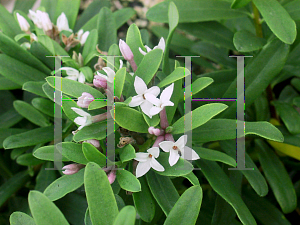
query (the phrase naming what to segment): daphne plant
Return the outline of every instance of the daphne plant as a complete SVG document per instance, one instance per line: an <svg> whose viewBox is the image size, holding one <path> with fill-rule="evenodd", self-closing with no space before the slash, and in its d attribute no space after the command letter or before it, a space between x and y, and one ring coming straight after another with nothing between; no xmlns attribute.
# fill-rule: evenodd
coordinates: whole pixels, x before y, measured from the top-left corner
<svg viewBox="0 0 300 225"><path fill-rule="evenodd" d="M77 0L42 0L40 7L32 9L33 1L16 2L14 12L10 13L0 4L0 97L2 106L0 110L0 145L1 149L0 162L0 224L20 225L25 224L77 225L162 224L170 225L217 224L290 224L298 215L297 201L300 186L298 173L300 120L299 112L300 102L298 73L299 39L296 35L298 1L254 0L215 1L207 0L185 0L163 1L149 8L145 18L138 8L122 7L127 1L94 1L79 11L88 2ZM154 22L146 30L138 27L146 19Z"/></svg>

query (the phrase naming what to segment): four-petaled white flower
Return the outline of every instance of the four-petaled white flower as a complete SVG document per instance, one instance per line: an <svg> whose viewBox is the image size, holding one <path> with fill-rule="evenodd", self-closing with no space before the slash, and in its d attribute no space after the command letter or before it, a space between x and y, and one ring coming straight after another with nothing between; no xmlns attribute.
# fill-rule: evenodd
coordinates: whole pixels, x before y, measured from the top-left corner
<svg viewBox="0 0 300 225"><path fill-rule="evenodd" d="M151 87L152 88L147 89L147 85L145 83L141 78L136 76L135 79L134 84L135 90L138 95L133 97L132 98L131 102L129 104L130 107L133 107L140 106L143 112L151 118L152 118L152 115L150 114L150 110L153 106L153 104L147 100L145 96L148 94L154 97L154 98L158 95L160 91L159 87L155 86Z"/></svg>
<svg viewBox="0 0 300 225"><path fill-rule="evenodd" d="M30 27L30 26L27 20L22 16L18 13L16 13L17 19L20 27L22 31L26 32L29 31Z"/></svg>
<svg viewBox="0 0 300 225"><path fill-rule="evenodd" d="M159 155L159 148L157 147L153 147L147 150L148 153L136 153L136 157L135 160L139 161L139 162L136 169L136 177L140 177L147 173L150 169L151 168L152 168L157 171L164 171L164 167L154 158L157 158Z"/></svg>
<svg viewBox="0 0 300 225"><path fill-rule="evenodd" d="M65 77L65 78L80 82L80 83L84 83L85 81L85 77L83 73L71 67L62 67L58 70L65 70L68 76Z"/></svg>
<svg viewBox="0 0 300 225"><path fill-rule="evenodd" d="M77 129L80 130L84 127L89 125L93 123L93 117L88 113L81 109L75 107L71 107L71 109L79 115L82 117L76 117L74 121L77 125L79 125L81 126Z"/></svg>
<svg viewBox="0 0 300 225"><path fill-rule="evenodd" d="M84 45L89 35L89 31L84 32L83 29L80 29L77 34L77 38L80 42L82 46Z"/></svg>
<svg viewBox="0 0 300 225"><path fill-rule="evenodd" d="M107 75L105 75L97 71L97 75L101 77L106 79L108 82L113 83L114 81L115 74L114 70L109 67L103 67L105 68L101 68L106 72Z"/></svg>
<svg viewBox="0 0 300 225"><path fill-rule="evenodd" d="M188 160L195 160L200 159L200 158L196 152L192 149L189 147L185 146L187 141L187 135L184 135L180 137L175 143L171 141L164 141L158 144L163 151L168 152L170 153L169 158L169 162L170 166L172 166L176 164L179 159L179 157L181 157Z"/></svg>
<svg viewBox="0 0 300 225"><path fill-rule="evenodd" d="M165 106L174 106L174 103L170 101L170 99L172 95L174 87L174 83L173 83L164 90L163 90L160 96L160 99L156 98L156 96L151 93L149 93L145 94L145 99L156 106L151 107L149 114L152 116L157 114L161 111L162 111Z"/></svg>
<svg viewBox="0 0 300 225"><path fill-rule="evenodd" d="M72 29L69 28L68 20L64 12L62 12L60 16L57 19L57 28L59 32L63 31L64 30L72 32Z"/></svg>
<svg viewBox="0 0 300 225"><path fill-rule="evenodd" d="M158 45L153 48L153 50L156 49L158 48L163 50L164 53L165 47L165 41L163 37L162 37L159 42ZM152 49L146 45L145 46L145 47L147 51L147 53L144 51L139 47L139 50L141 54L145 55L149 52L152 51Z"/></svg>
<svg viewBox="0 0 300 225"><path fill-rule="evenodd" d="M35 12L31 10L29 10L29 15L31 19L37 27L44 30L44 32L45 32L52 29L53 26L48 13L38 10Z"/></svg>

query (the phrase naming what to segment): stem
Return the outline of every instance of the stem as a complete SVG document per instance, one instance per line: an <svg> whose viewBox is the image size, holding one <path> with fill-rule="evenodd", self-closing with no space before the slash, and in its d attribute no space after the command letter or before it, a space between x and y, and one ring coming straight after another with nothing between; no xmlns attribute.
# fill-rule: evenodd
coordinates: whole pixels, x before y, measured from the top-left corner
<svg viewBox="0 0 300 225"><path fill-rule="evenodd" d="M163 140L164 142L165 137L162 135L163 136L158 136L155 141L152 147L159 147L159 142L160 144Z"/></svg>
<svg viewBox="0 0 300 225"><path fill-rule="evenodd" d="M100 114L92 117L93 123L99 122L108 119L106 118L111 118L111 114L106 112L101 114Z"/></svg>
<svg viewBox="0 0 300 225"><path fill-rule="evenodd" d="M129 62L134 72L136 72L137 68L137 66L134 60L135 59L131 59Z"/></svg>
<svg viewBox="0 0 300 225"><path fill-rule="evenodd" d="M160 113L160 124L162 129L166 129L169 125L166 113L166 109L164 108Z"/></svg>
<svg viewBox="0 0 300 225"><path fill-rule="evenodd" d="M260 19L260 15L258 10L254 3L252 1L252 3L254 18L253 18L256 31L256 35L261 38L263 38L262 25L261 27Z"/></svg>
<svg viewBox="0 0 300 225"><path fill-rule="evenodd" d="M165 135L165 139L166 141L170 141L175 142L175 141L172 134L168 133L166 134Z"/></svg>

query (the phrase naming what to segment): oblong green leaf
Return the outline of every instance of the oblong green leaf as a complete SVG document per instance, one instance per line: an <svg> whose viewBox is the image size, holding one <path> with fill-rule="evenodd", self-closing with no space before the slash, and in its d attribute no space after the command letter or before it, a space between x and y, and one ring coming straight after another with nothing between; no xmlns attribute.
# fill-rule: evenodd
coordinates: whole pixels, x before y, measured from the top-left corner
<svg viewBox="0 0 300 225"><path fill-rule="evenodd" d="M259 11L262 15L267 24L272 31L279 39L285 43L289 44L293 43L296 37L296 25L295 23L288 13L278 1L274 0L253 0L253 2L258 9Z"/></svg>
<svg viewBox="0 0 300 225"><path fill-rule="evenodd" d="M0 28L3 32L4 33L11 38L13 38L18 34L22 32L17 21L15 21L13 16L12 14L8 12L8 11L1 3L0 8Z"/></svg>
<svg viewBox="0 0 300 225"><path fill-rule="evenodd" d="M196 223L202 201L203 193L202 195L202 190L200 186L193 186L186 190L180 197L170 212L167 218L164 223L164 225L183 224L189 225L193 225Z"/></svg>
<svg viewBox="0 0 300 225"><path fill-rule="evenodd" d="M36 98L32 99L32 102L31 102L34 107L43 113L49 116L54 117L54 106L53 102L47 99L43 98Z"/></svg>
<svg viewBox="0 0 300 225"><path fill-rule="evenodd" d="M250 52L258 50L262 48L266 43L265 39L257 37L252 33L250 31L244 30L240 30L234 34L233 41L234 45L239 52Z"/></svg>
<svg viewBox="0 0 300 225"><path fill-rule="evenodd" d="M33 152L33 155L37 158L42 160L55 161L55 153L54 145L50 145L48 146L44 146L37 149ZM70 161L70 159L69 159L62 155L61 161ZM64 141L62 144L62 150L65 143Z"/></svg>
<svg viewBox="0 0 300 225"><path fill-rule="evenodd" d="M157 85L157 86L161 88L165 86L175 82L176 81L185 77L186 76L190 75L190 71L187 69L183 67L179 67L177 68L170 74Z"/></svg>
<svg viewBox="0 0 300 225"><path fill-rule="evenodd" d="M20 85L14 82L9 79L4 77L0 77L0 90L9 90L20 89L21 87Z"/></svg>
<svg viewBox="0 0 300 225"><path fill-rule="evenodd" d="M45 195L40 192L36 191L30 191L28 199L30 209L34 219L37 225L43 224L44 225L51 225L56 224L65 225L69 225L69 224L62 213L53 202L50 201Z"/></svg>
<svg viewBox="0 0 300 225"><path fill-rule="evenodd" d="M140 48L145 51L145 48L142 42L141 35L139 29L135 23L133 23L128 29L126 37L126 42L130 48L134 56L134 60L138 67L141 62L144 56L139 52L139 48Z"/></svg>
<svg viewBox="0 0 300 225"><path fill-rule="evenodd" d="M138 179L130 172L126 170L117 170L116 172L118 183L120 184L121 188L127 191L133 192L137 192L141 191L141 185Z"/></svg>
<svg viewBox="0 0 300 225"><path fill-rule="evenodd" d="M244 12L230 9L230 3L223 1L212 1L200 0L196 1L190 0L183 1L177 0L173 0L177 7L179 14L179 23L194 22L207 21L225 19L236 18L245 16ZM154 6L148 10L146 15L148 19L152 21L157 22L168 23L168 12L167 14L168 6L170 1L165 1Z"/></svg>
<svg viewBox="0 0 300 225"><path fill-rule="evenodd" d="M69 159L69 160L77 163L86 165L88 162L88 161L85 157L82 150L82 146L83 145L72 142L63 142L62 145L62 155Z"/></svg>
<svg viewBox="0 0 300 225"><path fill-rule="evenodd" d="M54 139L54 127L52 126L47 126L49 127L44 127L31 130L20 134L16 134L9 137L4 140L3 144L4 148L9 149L22 147L31 146L42 143L45 143Z"/></svg>
<svg viewBox="0 0 300 225"><path fill-rule="evenodd" d="M116 201L110 184L107 178L106 174L96 163L89 162L86 167L84 177L84 181L89 210L90 217L93 224L106 225L112 225L114 221L118 214L118 209Z"/></svg>
<svg viewBox="0 0 300 225"><path fill-rule="evenodd" d="M84 127L76 133L74 137L73 136L74 141L78 142L81 141L92 139L102 140L103 139L106 137L106 131L107 123L106 121L102 121L100 122L91 124L91 125Z"/></svg>
<svg viewBox="0 0 300 225"><path fill-rule="evenodd" d="M284 7L291 17L292 19L296 21L296 20L300 20L300 2L299 0L295 0L293 1L292 1L284 5Z"/></svg>
<svg viewBox="0 0 300 225"><path fill-rule="evenodd" d="M122 163L127 161L131 161L130 160L135 158L136 156L135 152L135 148L130 144L127 145L123 148L120 150L120 159Z"/></svg>
<svg viewBox="0 0 300 225"><path fill-rule="evenodd" d="M245 6L250 2L252 1L250 0L234 0L231 5L231 8L236 9L241 8Z"/></svg>
<svg viewBox="0 0 300 225"><path fill-rule="evenodd" d="M255 220L247 207L243 201L236 188L224 172L218 165L216 162L209 161L205 160L199 160L195 163L201 168L201 170L205 176L209 183L215 191L233 207L239 218L243 224L252 225L256 225Z"/></svg>
<svg viewBox="0 0 300 225"><path fill-rule="evenodd" d="M47 96L44 92L42 87L45 82L46 81L31 81L24 83L22 87L22 89L35 94L43 97L47 97Z"/></svg>
<svg viewBox="0 0 300 225"><path fill-rule="evenodd" d="M192 119L192 129L194 129L204 124L210 120L211 118L225 110L228 106L224 104L220 103L210 103L212 104L207 104L200 107L192 111L193 116ZM171 132L175 134L184 133L184 116L183 116L172 125L174 130Z"/></svg>
<svg viewBox="0 0 300 225"><path fill-rule="evenodd" d="M122 209L118 215L115 220L114 225L134 225L135 223L136 215L136 211L134 207L129 205L122 208Z"/></svg>
<svg viewBox="0 0 300 225"><path fill-rule="evenodd" d="M10 215L10 224L13 225L36 225L33 218L26 214L22 212L15 212Z"/></svg>
<svg viewBox="0 0 300 225"><path fill-rule="evenodd" d="M86 142L82 144L82 149L83 153L88 161L90 162L94 162L101 166L102 168L105 164L106 166L106 160L107 160L105 155L103 154L97 149L92 145L89 143Z"/></svg>
<svg viewBox="0 0 300 225"><path fill-rule="evenodd" d="M7 128L11 127L12 126L19 122L19 121L23 119L23 117L13 108L6 112L2 114L1 113L0 129Z"/></svg>
<svg viewBox="0 0 300 225"><path fill-rule="evenodd" d="M16 161L18 164L26 166L33 166L38 165L44 162L44 161L38 159L33 156L32 153L25 153L27 154L23 154L18 157Z"/></svg>
<svg viewBox="0 0 300 225"><path fill-rule="evenodd" d="M284 166L275 153L271 149L270 147L261 140L254 140L259 148L258 154L261 165L263 169L264 173L278 202L281 208L284 213L289 213L293 211L297 206L297 197L291 179Z"/></svg>
<svg viewBox="0 0 300 225"><path fill-rule="evenodd" d="M56 0L57 2L55 8L56 9L55 14L54 21L56 21L59 16L60 16L62 12L64 12L68 20L69 27L72 29L74 27L78 12L79 12L80 0Z"/></svg>
<svg viewBox="0 0 300 225"><path fill-rule="evenodd" d="M51 125L48 119L40 112L32 106L26 102L25 101L17 100L13 102L14 106L14 107L18 112L20 114L28 120L33 123L39 126L44 127Z"/></svg>
<svg viewBox="0 0 300 225"><path fill-rule="evenodd" d="M81 169L80 171L75 174L71 175L64 175L57 179L53 182L45 189L44 194L46 196L52 201L55 201L63 197L67 194L74 191L84 184L84 169Z"/></svg>

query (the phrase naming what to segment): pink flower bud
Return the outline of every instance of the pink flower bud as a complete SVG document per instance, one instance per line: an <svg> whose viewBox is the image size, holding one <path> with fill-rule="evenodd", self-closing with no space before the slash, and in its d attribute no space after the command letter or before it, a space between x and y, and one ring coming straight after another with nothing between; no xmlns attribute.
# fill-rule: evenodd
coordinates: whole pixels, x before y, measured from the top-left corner
<svg viewBox="0 0 300 225"><path fill-rule="evenodd" d="M107 89L107 80L105 78L98 75L95 75L93 81L93 83L95 87L100 87L101 89L101 87L105 89Z"/></svg>
<svg viewBox="0 0 300 225"><path fill-rule="evenodd" d="M89 104L94 100L94 97L90 94L86 92L83 92L81 96L78 98L77 105L80 107L84 108L88 108Z"/></svg>
<svg viewBox="0 0 300 225"><path fill-rule="evenodd" d="M70 164L65 166L61 169L65 170L63 171L62 172L67 175L71 175L77 173L78 171L84 167L84 165L82 164L77 164L73 163L75 164Z"/></svg>
<svg viewBox="0 0 300 225"><path fill-rule="evenodd" d="M161 130L157 128L155 129L153 129L153 134L157 136L161 135Z"/></svg>
<svg viewBox="0 0 300 225"><path fill-rule="evenodd" d="M116 171L115 170L111 170L111 171L107 176L110 183L111 184L115 181L116 175Z"/></svg>
<svg viewBox="0 0 300 225"><path fill-rule="evenodd" d="M148 130L149 135L150 134L154 134L153 131L155 128L153 127L149 127Z"/></svg>
<svg viewBox="0 0 300 225"><path fill-rule="evenodd" d="M124 59L129 61L133 59L134 56L130 48L124 41L120 39L119 43L119 47L122 54L124 58Z"/></svg>
<svg viewBox="0 0 300 225"><path fill-rule="evenodd" d="M94 139L90 139L90 140L83 141L91 144L95 147L98 148L100 147L100 142L98 140Z"/></svg>

